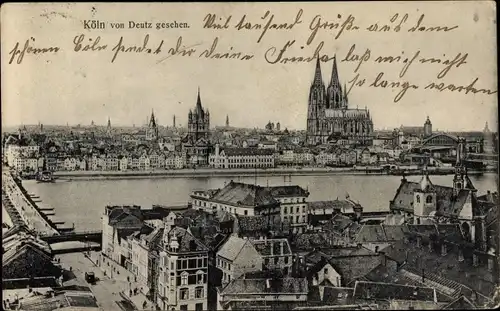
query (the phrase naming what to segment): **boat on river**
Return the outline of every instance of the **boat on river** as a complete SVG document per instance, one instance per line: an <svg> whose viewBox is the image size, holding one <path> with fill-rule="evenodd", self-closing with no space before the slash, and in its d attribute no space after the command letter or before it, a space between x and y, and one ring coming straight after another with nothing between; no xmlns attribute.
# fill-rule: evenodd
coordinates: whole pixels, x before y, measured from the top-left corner
<svg viewBox="0 0 500 311"><path fill-rule="evenodd" d="M37 183L46 183L55 182L55 178L53 176L52 172L48 171L41 171L43 172L39 172L36 176L36 179Z"/></svg>

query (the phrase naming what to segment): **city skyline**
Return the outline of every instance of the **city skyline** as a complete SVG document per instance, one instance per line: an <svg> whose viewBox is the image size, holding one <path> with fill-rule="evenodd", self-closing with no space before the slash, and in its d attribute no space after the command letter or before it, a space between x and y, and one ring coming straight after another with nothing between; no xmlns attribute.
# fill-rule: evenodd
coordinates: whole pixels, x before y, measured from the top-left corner
<svg viewBox="0 0 500 311"><path fill-rule="evenodd" d="M174 46L181 36L182 46L196 46L199 53L209 48L218 37L217 52L244 51L256 55L252 61L229 60L174 56L166 59L141 55L120 53L115 61L111 64L112 53L89 52L71 53L73 37L83 34L86 40L100 36L100 42L114 46L122 34L128 45L141 45L147 32L125 29L120 32L108 28L97 31L82 30L83 10L72 11L72 18L31 14L40 10L40 6L10 8L14 14L27 17L8 21L11 32L2 34L4 38L3 53L7 56L17 42L24 43L26 33L30 32L38 45L60 46L64 50L57 55L26 55L21 64L7 64L9 56L3 58L2 77L2 102L2 123L6 126L25 124L87 124L92 121L100 123L109 116L116 125L142 125L144 119L153 108L162 125L170 125L175 114L178 124L186 125L188 111L196 104L197 88L200 87L203 104L211 113L212 125L225 125L226 114L230 116L231 124L237 127L264 127L268 121L280 122L283 128L304 130L306 126L308 94L314 75L315 64L314 51L321 45L320 55L330 59L321 63L323 80L328 81L334 54L338 60L339 75L342 86L355 78L357 73L367 77L368 85L381 71L389 81L397 81L402 64L366 62L357 70L360 62L344 61L355 44L355 54L361 55L368 47L373 55L396 56L405 51L410 54L418 50L425 56L452 59L459 53L468 53L467 63L459 68L453 67L443 82L466 86L478 76L475 87L496 91L495 50L484 39L494 35L494 23L476 23L472 15L464 19L464 8L471 7L470 11L487 18L492 14L487 6L478 7L466 2L459 11L451 6L442 6L439 10L450 16L447 23L474 30L466 33L447 32L447 45L440 45L442 34L429 35L425 46L421 46L418 40L402 39L398 33L370 34L363 32L349 32L332 41L335 30L320 29L309 46L305 43L311 34L306 21L311 21L321 4L308 4L300 7L289 4L289 10L283 11L281 5L242 4L227 8L209 4L196 5L196 9L189 12L176 7L171 10L173 17L192 21L190 26L201 31L154 32L148 33L151 47L163 39L167 48ZM435 80L437 74L445 66L427 63L410 68L401 82L408 80L421 86L418 90L408 90L403 99L395 103L394 98L400 89L388 89L372 87L353 87L349 93L350 108L370 109L375 129L396 128L402 125L421 125L429 115L434 126L452 131L482 130L487 121L491 128L497 128L497 98L482 93L470 94L449 91L423 90L426 84ZM207 11L220 16L232 16L236 20L242 12L258 12L268 10L274 14L277 21L292 21L298 9L302 9L303 27L288 32L270 31L257 44L258 33L246 32L244 40L241 31L226 29L222 32L202 28ZM288 40L297 40L287 55L310 57L310 62L292 62L285 64L269 64L264 58L266 51L273 47L280 50ZM418 5L397 3L382 13L383 21L404 9L414 20L418 19ZM350 3L339 3L336 7L340 16L347 16L353 12ZM356 11L356 20L365 25L372 21L372 14ZM151 20L160 20L164 17L151 4L148 14ZM101 9L93 18L109 16L114 7L110 5ZM441 22L437 15L426 14L425 22L435 24ZM367 4L372 12L380 7L389 8L379 4ZM122 20L132 19L133 13L123 12ZM257 21L262 15L254 13L247 17ZM485 46L470 52L466 46ZM49 35L57 28L60 33L57 37ZM484 33L481 37L472 35L477 31ZM40 24L40 28L31 28L32 23ZM322 19L335 19L329 14ZM453 119L448 115L454 110Z"/></svg>

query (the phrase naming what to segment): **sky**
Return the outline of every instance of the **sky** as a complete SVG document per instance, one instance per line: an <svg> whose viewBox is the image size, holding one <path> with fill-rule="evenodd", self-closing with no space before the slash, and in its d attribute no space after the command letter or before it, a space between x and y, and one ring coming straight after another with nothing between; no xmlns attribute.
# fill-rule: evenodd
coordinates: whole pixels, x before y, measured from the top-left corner
<svg viewBox="0 0 500 311"><path fill-rule="evenodd" d="M358 80L366 79L362 86L354 86L349 93L350 108L369 108L376 129L390 129L404 125L422 125L428 115L435 128L452 131L469 130L482 130L488 121L490 129L497 128L497 94L488 95L423 89L431 82L467 86L477 77L476 89L497 90L496 15L494 3L486 2L432 2L265 3L217 3L91 4L6 4L1 8L2 64L2 126L25 124L90 124L92 120L97 124L106 125L108 116L115 125L143 125L153 109L160 125L172 125L174 114L178 124L186 125L188 110L194 108L199 87L204 108L210 111L212 126L223 125L228 115L231 125L238 127L264 127L268 121L281 123L282 128L305 129L309 91L314 75L315 61L269 64L288 41L296 40L284 53L284 57L301 56L310 57L323 41L320 56L327 55L328 61L321 63L323 79L328 84L333 62L331 58L336 54L341 84L347 83L359 75ZM301 11L300 22L288 30L269 28L258 43L262 30L235 29L244 14L246 22L265 24L273 15L273 22L292 24ZM123 46L142 45L145 35L149 35L148 46L154 50L164 40L161 54L119 52L114 62L112 49L123 36ZM211 47L215 38L219 38L216 51L231 51L254 55L250 60L226 59L208 59L198 55ZM401 100L393 102L401 88L369 87L381 71L389 82L408 82L419 87L407 91ZM466 63L452 68L444 78L438 80L437 75L446 66L438 63L418 63L419 58L453 59L459 54L467 54ZM20 53L28 39L30 46L39 48L58 47L58 53L25 53L21 63L8 64L17 42ZM418 50L419 55L402 78L398 76L405 63L376 63L377 56L414 56ZM100 38L100 45L109 45L104 51L74 51L74 38L83 34L85 40ZM231 15L228 29L203 29L206 14L214 14L224 22ZM451 31L408 32L424 13L424 18L419 26L459 26ZM183 45L196 49L191 57L175 55L165 58L181 36ZM155 29L157 22L188 23L189 29ZM84 20L105 21L106 29L84 29ZM128 29L129 21L151 22L153 29ZM331 24L347 22L349 15L355 29L346 27L338 37L339 28L329 29ZM373 23L391 25L391 31L375 32L366 30ZM306 42L318 21L322 25L311 42ZM370 49L370 57L358 67L360 56ZM407 17L399 32L393 30L406 13ZM112 29L113 22L124 22L125 29ZM354 44L351 61L343 61Z"/></svg>

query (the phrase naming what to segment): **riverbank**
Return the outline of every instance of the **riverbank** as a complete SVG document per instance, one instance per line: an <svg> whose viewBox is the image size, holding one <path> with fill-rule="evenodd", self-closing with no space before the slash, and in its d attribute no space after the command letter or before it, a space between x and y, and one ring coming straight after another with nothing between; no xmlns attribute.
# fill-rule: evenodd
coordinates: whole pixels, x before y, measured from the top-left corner
<svg viewBox="0 0 500 311"><path fill-rule="evenodd" d="M140 171L61 171L53 173L54 177L60 180L83 179L125 179L146 178L195 177L211 177L258 176L311 176L334 175L389 175L388 171L378 167L374 167L352 168L278 168L256 169L190 169L168 170ZM430 175L442 175L453 174L453 169L437 169L429 172ZM406 170L409 175L417 175L421 174L421 170ZM476 172L468 172L473 175Z"/></svg>
<svg viewBox="0 0 500 311"><path fill-rule="evenodd" d="M41 211L33 200L22 186L22 185L17 184L12 175L8 172L2 172L2 189L12 206L19 214L22 219L30 228L43 235L59 234L58 230L55 224Z"/></svg>

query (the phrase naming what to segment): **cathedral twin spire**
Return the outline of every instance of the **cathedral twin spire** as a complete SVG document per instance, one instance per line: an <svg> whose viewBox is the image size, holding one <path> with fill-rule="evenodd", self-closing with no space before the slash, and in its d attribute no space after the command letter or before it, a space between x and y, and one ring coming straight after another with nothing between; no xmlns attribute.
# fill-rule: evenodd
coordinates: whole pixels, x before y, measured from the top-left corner
<svg viewBox="0 0 500 311"><path fill-rule="evenodd" d="M344 83L344 90L342 90L342 85L341 87L338 71L336 56L334 56L333 61L332 73L331 75L330 82L326 91L326 102L325 104L326 108L337 109L346 109L348 101L347 98L347 91ZM320 60L318 56L316 64L316 68L312 87L324 87L321 70Z"/></svg>

